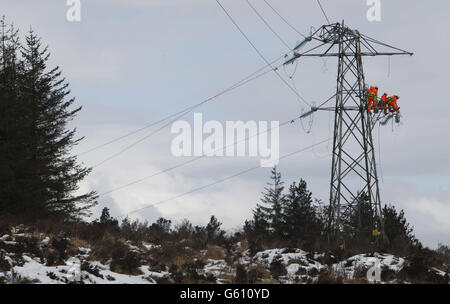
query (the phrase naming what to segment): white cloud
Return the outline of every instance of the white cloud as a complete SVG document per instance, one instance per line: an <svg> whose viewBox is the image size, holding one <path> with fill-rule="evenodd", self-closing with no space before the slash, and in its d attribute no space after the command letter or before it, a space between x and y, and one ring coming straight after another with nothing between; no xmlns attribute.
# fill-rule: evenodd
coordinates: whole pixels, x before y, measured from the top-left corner
<svg viewBox="0 0 450 304"><path fill-rule="evenodd" d="M441 232L450 233L450 200L444 201L427 197L420 197L415 199L411 199L407 201L407 205L409 205L409 209L413 212L420 213L420 218L427 219L425 222L427 226L435 232Z"/></svg>

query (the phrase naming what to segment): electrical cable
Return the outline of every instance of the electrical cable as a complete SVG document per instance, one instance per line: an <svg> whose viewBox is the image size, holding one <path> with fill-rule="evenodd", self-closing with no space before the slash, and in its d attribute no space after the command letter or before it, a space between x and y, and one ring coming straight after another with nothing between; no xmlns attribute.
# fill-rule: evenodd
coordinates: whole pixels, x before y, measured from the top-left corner
<svg viewBox="0 0 450 304"><path fill-rule="evenodd" d="M250 0L246 0L247 3L250 7L255 13L269 29L281 42L290 52L291 48L284 40L272 27L258 11L250 2Z"/></svg>
<svg viewBox="0 0 450 304"><path fill-rule="evenodd" d="M267 0L263 0L282 20L292 29L297 33L303 37L303 38L307 38L306 36L299 31L293 26L277 11Z"/></svg>
<svg viewBox="0 0 450 304"><path fill-rule="evenodd" d="M254 76L253 78L249 78L233 86L228 90L215 95L215 96L208 99L202 102L190 107L186 109L182 112L177 112L180 114L172 120L162 126L156 130L145 136L136 141L110 156L94 165L93 168L96 168L113 159L134 147L140 143L161 131L168 126L179 119L180 119L202 105L214 99L227 92L237 88L246 84L251 81L252 81L269 73L272 70L268 70Z"/></svg>
<svg viewBox="0 0 450 304"><path fill-rule="evenodd" d="M262 72L270 66L272 70L272 65L284 58L287 55L283 55L272 61L270 64L267 64L234 84L214 95L198 103L188 107L175 113L169 115L157 121L152 122L145 126L120 136L104 143L96 146L90 149L76 155L77 156L81 156L92 152L114 143L149 128L159 124L171 118L181 114L190 109L192 109L211 101L212 100L249 82L250 81L255 79L270 72L271 70L266 71ZM258 74L258 73L262 73L258 76L254 76ZM275 68L278 68L282 65L280 65Z"/></svg>
<svg viewBox="0 0 450 304"><path fill-rule="evenodd" d="M141 208L133 210L119 216L117 217L122 218L130 214L138 212L154 206L162 204L182 197L202 190L234 178L255 170L261 168L261 166L256 166L244 170L230 176L220 179L208 184L195 188L183 193L164 200L162 200L153 204L147 205ZM330 139L325 140L313 145L295 151L282 156L278 159L281 160L290 157L294 155L308 150L317 145L324 143Z"/></svg>
<svg viewBox="0 0 450 304"><path fill-rule="evenodd" d="M298 92L294 90L284 78L278 73L277 69L273 68L271 64L269 63L265 57L259 50L255 45L249 38L237 23L234 19L220 2L219 0L215 0L233 24L238 30L241 34L252 47L256 52L272 69L284 84L296 95L305 103L310 106L311 106Z"/></svg>
<svg viewBox="0 0 450 304"><path fill-rule="evenodd" d="M322 11L323 14L325 18L328 23L328 24L332 24L331 23L326 13L325 12L325 11L321 4L319 0L317 0L317 2L319 6Z"/></svg>
<svg viewBox="0 0 450 304"><path fill-rule="evenodd" d="M98 196L100 197L125 188L139 183L154 177L173 170L179 168L208 156L209 155L202 155L174 166L164 169L153 174L139 179L119 187L112 189L101 194ZM263 132L258 132L252 136L248 136L244 139L240 140L226 146L219 148L215 149L211 154L215 154L216 152L224 150L230 146L234 146L243 141L247 141L251 138L270 132L274 128L270 128ZM297 117L281 123L278 127L279 128L294 122L296 120L301 118Z"/></svg>

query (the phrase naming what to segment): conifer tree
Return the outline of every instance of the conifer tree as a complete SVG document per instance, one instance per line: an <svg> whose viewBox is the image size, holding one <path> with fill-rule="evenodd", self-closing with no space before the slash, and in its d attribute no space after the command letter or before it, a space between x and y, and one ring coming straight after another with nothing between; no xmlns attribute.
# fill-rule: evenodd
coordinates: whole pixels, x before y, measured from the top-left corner
<svg viewBox="0 0 450 304"><path fill-rule="evenodd" d="M275 234L282 234L284 224L283 221L283 208L285 201L283 192L284 188L283 183L281 180L281 174L278 172L276 167L273 167L271 173L271 180L263 193L263 197L260 204L257 204L256 208L253 212L254 217L253 222L256 231L263 233L268 232Z"/></svg>
<svg viewBox="0 0 450 304"><path fill-rule="evenodd" d="M372 236L372 231L378 228L379 224L376 219L375 213L372 206L366 193L360 193L356 199L355 198L354 208L350 209L349 214L345 214L344 221L344 234L347 236L351 236L357 239L370 239Z"/></svg>
<svg viewBox="0 0 450 304"><path fill-rule="evenodd" d="M289 188L289 192L286 196L285 206L283 210L284 222L285 222L284 233L289 239L302 240L309 236L315 235L320 236L322 229L322 227L315 208L313 205L312 193L307 188L307 184L303 179L298 184L294 182Z"/></svg>
<svg viewBox="0 0 450 304"><path fill-rule="evenodd" d="M6 210L12 213L19 212L24 203L29 201L29 197L26 188L27 184L24 178L28 171L28 166L27 143L25 139L28 133L24 126L27 120L26 107L20 100L20 93L18 88L19 68L21 64L18 55L21 47L18 36L18 31L12 25L8 25L3 17L0 21L0 128L0 210Z"/></svg>
<svg viewBox="0 0 450 304"><path fill-rule="evenodd" d="M20 45L16 30L7 27L3 19L1 26L0 99L0 138L2 142L0 150L0 210L16 214L57 215L66 218L77 218L89 214L89 209L96 204L96 192L75 195L79 184L91 170L79 165L76 157L70 155L70 151L82 139L75 139L75 130L68 129L68 124L82 108L73 108L74 98L69 98L70 90L58 67L49 70L47 66L50 55L47 48L42 46L40 40L32 30L27 34L24 46Z"/></svg>
<svg viewBox="0 0 450 304"><path fill-rule="evenodd" d="M41 41L31 29L26 38L26 45L22 49L22 62L19 83L22 98L29 108L29 148L31 161L30 172L30 184L36 192L35 199L33 203L34 207L67 217L75 217L86 215L88 210L95 205L95 192L78 195L73 194L78 188L78 184L89 174L90 170L79 165L75 156L69 155L71 149L83 139L75 139L75 129L68 129L68 124L82 108L80 107L72 109L75 99L67 97L70 95L69 85L61 75L59 67L48 69L47 65L50 55L47 47L42 47Z"/></svg>
<svg viewBox="0 0 450 304"><path fill-rule="evenodd" d="M407 221L405 217L404 211L397 212L394 206L390 205L385 205L382 211L383 212L383 216L385 233L388 239L391 243L397 240L402 239L407 241L411 245L418 243L418 241L413 233L413 229Z"/></svg>

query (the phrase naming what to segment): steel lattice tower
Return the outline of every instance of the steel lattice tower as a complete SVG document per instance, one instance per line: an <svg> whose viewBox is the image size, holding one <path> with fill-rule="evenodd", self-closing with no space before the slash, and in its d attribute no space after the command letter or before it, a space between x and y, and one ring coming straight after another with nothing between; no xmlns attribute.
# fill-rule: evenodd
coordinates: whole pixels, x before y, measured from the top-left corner
<svg viewBox="0 0 450 304"><path fill-rule="evenodd" d="M357 202L363 199L369 202L377 220L378 229L383 230L383 226L380 193L377 173L376 160L372 132L375 123L383 117L383 113L369 113L367 109L367 85L365 81L362 58L366 56L387 56L413 54L391 46L361 34L357 31L347 28L343 22L323 26L313 33L296 47L293 58L289 60L284 64L290 64L301 57L338 57L337 85L336 94L318 107L312 108L305 116L320 110L335 111L330 190L329 215L329 224L330 236L337 237L343 229L343 220L351 210L356 208ZM302 53L298 53L299 49L308 43L319 42L318 46ZM325 105L335 98L335 105L327 107ZM386 49L381 52L380 47ZM322 48L324 52L317 52Z"/></svg>

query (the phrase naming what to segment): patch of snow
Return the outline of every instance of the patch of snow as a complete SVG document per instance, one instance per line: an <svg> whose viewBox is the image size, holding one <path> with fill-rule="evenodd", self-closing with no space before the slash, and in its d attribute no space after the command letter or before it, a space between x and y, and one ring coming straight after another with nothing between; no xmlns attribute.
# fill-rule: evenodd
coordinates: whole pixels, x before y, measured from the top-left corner
<svg viewBox="0 0 450 304"><path fill-rule="evenodd" d="M159 248L162 246L160 245L156 245L148 243L143 242L142 245L148 250L150 250L154 248Z"/></svg>
<svg viewBox="0 0 450 304"><path fill-rule="evenodd" d="M51 239L47 236L48 237L44 237L46 238L42 240L41 243L42 245L47 246L49 244L50 240Z"/></svg>
<svg viewBox="0 0 450 304"><path fill-rule="evenodd" d="M3 235L1 238L0 236L0 241L2 241L2 242L10 240L11 237L7 234Z"/></svg>
<svg viewBox="0 0 450 304"><path fill-rule="evenodd" d="M348 279L355 279L355 271L358 269L367 270L374 266L378 264L382 270L389 270L393 271L397 273L402 270L405 264L405 260L401 258L388 254L384 254L374 253L373 256L366 254L361 254L353 256L345 260L338 263L332 265L332 269L342 275Z"/></svg>
<svg viewBox="0 0 450 304"><path fill-rule="evenodd" d="M153 284L156 282L149 276L153 274L145 266L139 267L143 274L136 276L121 274L110 271L108 266L104 265L96 261L88 263L90 265L97 268L101 277L98 277L86 271L81 271L81 261L77 258L74 257L70 258L66 261L66 265L52 266L46 266L40 263L35 259L25 255L23 256L24 266L16 266L11 269L18 277L32 281L37 281L42 284L59 284L71 282L74 283L80 282L80 280L87 281L87 283L102 284Z"/></svg>

